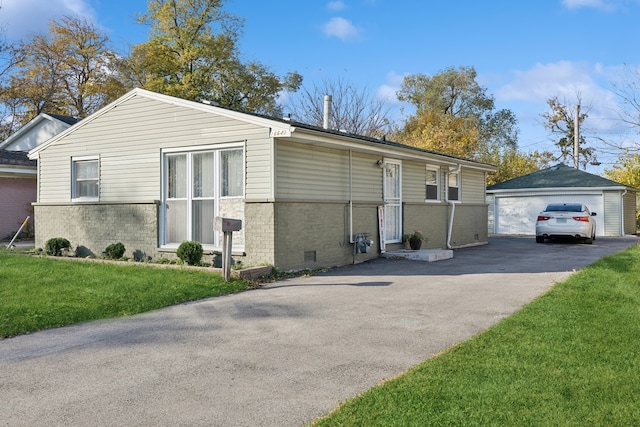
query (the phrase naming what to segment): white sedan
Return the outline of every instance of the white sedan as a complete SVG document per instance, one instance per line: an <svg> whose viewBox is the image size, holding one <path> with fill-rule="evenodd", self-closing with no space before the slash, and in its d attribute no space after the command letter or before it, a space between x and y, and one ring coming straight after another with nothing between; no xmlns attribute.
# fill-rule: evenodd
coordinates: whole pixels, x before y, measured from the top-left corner
<svg viewBox="0 0 640 427"><path fill-rule="evenodd" d="M536 223L536 243L544 243L545 239L561 237L571 237L582 240L590 245L596 237L596 226L594 217L596 213L590 211L584 204L576 203L554 203L548 205L543 212L538 215Z"/></svg>

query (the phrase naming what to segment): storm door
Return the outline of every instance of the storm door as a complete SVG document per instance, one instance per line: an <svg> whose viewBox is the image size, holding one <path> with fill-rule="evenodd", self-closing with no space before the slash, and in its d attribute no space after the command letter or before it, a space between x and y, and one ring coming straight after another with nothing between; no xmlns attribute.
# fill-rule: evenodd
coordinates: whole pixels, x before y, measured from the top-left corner
<svg viewBox="0 0 640 427"><path fill-rule="evenodd" d="M385 160L383 189L384 205L385 231L385 241L388 243L401 242L402 238L402 216L401 207L402 203L401 196L401 162Z"/></svg>

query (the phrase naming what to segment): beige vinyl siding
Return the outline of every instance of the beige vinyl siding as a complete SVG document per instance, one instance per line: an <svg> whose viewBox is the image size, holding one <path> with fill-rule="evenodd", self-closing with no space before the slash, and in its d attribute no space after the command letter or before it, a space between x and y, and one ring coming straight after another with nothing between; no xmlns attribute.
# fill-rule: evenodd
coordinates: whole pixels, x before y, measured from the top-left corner
<svg viewBox="0 0 640 427"><path fill-rule="evenodd" d="M363 153L352 153L352 164L353 174L352 179L353 201L358 202L369 202L382 203L383 191L383 170L376 162L382 158L380 156L361 154ZM348 156L348 152L345 154Z"/></svg>
<svg viewBox="0 0 640 427"><path fill-rule="evenodd" d="M624 216L624 230L623 230L625 234L632 234L636 233L637 228L636 221L636 213L637 193L634 191L628 191L624 196L623 204Z"/></svg>
<svg viewBox="0 0 640 427"><path fill-rule="evenodd" d="M402 166L402 190L403 202L408 203L424 203L426 196L426 164L417 162L403 161Z"/></svg>
<svg viewBox="0 0 640 427"><path fill-rule="evenodd" d="M245 158L246 169L245 196L245 200L256 200L263 201L267 200L272 201L274 197L273 170L273 144L266 128L263 135L256 135L256 139L251 139L248 143Z"/></svg>
<svg viewBox="0 0 640 427"><path fill-rule="evenodd" d="M81 127L69 135L57 141L40 154L41 174L40 203L65 202L70 201L70 158L77 156L100 155L100 202L147 202L161 199L161 149L191 147L224 143L243 143L246 139L248 152L254 146L258 147L269 146L268 130L246 123L142 97L133 97ZM262 183L253 187L268 194ZM247 159L260 159L260 155L256 157L247 152ZM257 179L254 174L251 183ZM247 178L248 187L251 181Z"/></svg>
<svg viewBox="0 0 640 427"><path fill-rule="evenodd" d="M461 191L462 193L461 202L471 204L485 204L485 194L486 184L484 172L473 170L468 170L463 168L461 172Z"/></svg>
<svg viewBox="0 0 640 427"><path fill-rule="evenodd" d="M604 236L619 236L621 233L621 209L622 211L620 192L618 191L603 191L604 200ZM600 216L600 211L596 213Z"/></svg>
<svg viewBox="0 0 640 427"><path fill-rule="evenodd" d="M309 200L328 201L349 200L349 166L348 151L344 151L303 144L282 141L278 140L276 146L276 198L283 200L298 200L302 201Z"/></svg>

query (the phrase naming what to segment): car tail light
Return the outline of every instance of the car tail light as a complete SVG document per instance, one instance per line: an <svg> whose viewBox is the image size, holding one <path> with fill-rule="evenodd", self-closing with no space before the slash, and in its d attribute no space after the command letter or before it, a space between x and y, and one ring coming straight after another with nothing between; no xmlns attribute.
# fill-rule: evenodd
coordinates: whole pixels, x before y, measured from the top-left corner
<svg viewBox="0 0 640 427"><path fill-rule="evenodd" d="M545 221L550 219L552 217L548 216L540 215L537 217L537 221Z"/></svg>
<svg viewBox="0 0 640 427"><path fill-rule="evenodd" d="M587 216L575 216L572 218L576 221L583 222L589 222L589 217Z"/></svg>

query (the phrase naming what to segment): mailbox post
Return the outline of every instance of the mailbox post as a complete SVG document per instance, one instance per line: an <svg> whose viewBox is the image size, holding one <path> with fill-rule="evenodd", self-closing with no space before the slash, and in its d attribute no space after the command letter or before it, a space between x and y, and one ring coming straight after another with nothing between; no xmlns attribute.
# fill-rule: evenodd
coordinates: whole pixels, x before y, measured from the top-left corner
<svg viewBox="0 0 640 427"><path fill-rule="evenodd" d="M242 221L238 219L233 219L221 217L215 217L215 223L216 229L221 230L223 234L222 261L223 276L225 281L229 281L230 277L232 244L232 235L233 231L240 231L242 227Z"/></svg>

